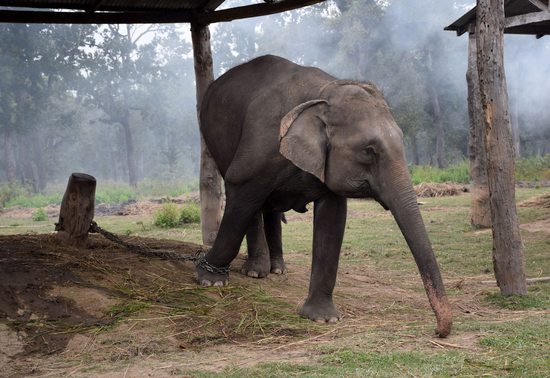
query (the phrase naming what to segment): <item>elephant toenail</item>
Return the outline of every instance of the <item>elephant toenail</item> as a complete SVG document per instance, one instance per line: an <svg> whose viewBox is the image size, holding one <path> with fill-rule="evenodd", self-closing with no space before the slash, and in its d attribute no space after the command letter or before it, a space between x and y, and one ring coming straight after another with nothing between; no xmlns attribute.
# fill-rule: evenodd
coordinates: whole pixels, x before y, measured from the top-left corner
<svg viewBox="0 0 550 378"><path fill-rule="evenodd" d="M213 285L212 284L211 281L207 280L203 280L200 282L201 286L209 287Z"/></svg>
<svg viewBox="0 0 550 378"><path fill-rule="evenodd" d="M217 287L221 286L224 286L224 282L221 281L217 281L212 285Z"/></svg>
<svg viewBox="0 0 550 378"><path fill-rule="evenodd" d="M259 276L258 272L252 271L248 271L247 274L247 276L255 278L258 278Z"/></svg>

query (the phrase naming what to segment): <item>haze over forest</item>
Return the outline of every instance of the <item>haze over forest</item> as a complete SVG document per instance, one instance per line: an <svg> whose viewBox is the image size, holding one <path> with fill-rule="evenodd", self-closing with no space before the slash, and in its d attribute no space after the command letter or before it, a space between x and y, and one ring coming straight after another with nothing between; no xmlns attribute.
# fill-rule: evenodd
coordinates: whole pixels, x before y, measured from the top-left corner
<svg viewBox="0 0 550 378"><path fill-rule="evenodd" d="M194 181L198 176L199 146L192 53L188 25L38 25L0 24L0 182L27 185L38 193L52 183L66 180L71 172L86 172L100 179L137 185L145 180L174 181ZM301 64L318 66L337 77L373 82L382 89L398 123L404 132L409 163L445 166L467 158L468 122L466 86L467 37L442 30L473 6L473 1L422 0L418 1L329 0L324 3L287 13L211 26L215 76L238 64L265 54L279 55ZM550 39L530 36L505 36L505 57L512 123L519 129L521 156L550 154ZM251 4L249 0L233 0L225 5Z"/></svg>

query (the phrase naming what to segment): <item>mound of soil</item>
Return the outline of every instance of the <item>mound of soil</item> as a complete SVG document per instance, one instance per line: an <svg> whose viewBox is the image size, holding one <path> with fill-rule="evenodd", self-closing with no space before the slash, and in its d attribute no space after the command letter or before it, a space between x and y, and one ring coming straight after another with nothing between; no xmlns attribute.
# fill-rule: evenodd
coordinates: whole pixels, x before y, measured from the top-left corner
<svg viewBox="0 0 550 378"><path fill-rule="evenodd" d="M76 333L113 326L116 321L117 311L126 311L122 305L128 302L128 290L129 271L136 270L144 272L151 276L166 276L167 271L175 274L185 271L188 283L192 282L192 265L188 264L158 260L159 265L153 264L150 259L140 256L118 247L96 235L91 235L89 249L80 249L64 247L51 235L26 235L0 236L0 365L5 366L9 363L17 372L17 362L31 355L49 355L63 351ZM141 239L153 250L168 250L190 256L201 248L197 245L163 240ZM131 284L140 285L139 278L132 278ZM168 271L167 267L179 267ZM143 272L141 280L147 276Z"/></svg>

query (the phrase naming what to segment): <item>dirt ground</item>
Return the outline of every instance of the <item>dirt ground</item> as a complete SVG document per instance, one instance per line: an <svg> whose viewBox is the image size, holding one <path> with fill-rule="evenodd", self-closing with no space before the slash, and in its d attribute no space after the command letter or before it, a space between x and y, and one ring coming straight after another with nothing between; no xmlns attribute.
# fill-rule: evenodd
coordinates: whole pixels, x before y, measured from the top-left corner
<svg viewBox="0 0 550 378"><path fill-rule="evenodd" d="M397 346L402 349L417 348L419 342L426 348L434 347L474 348L479 334L468 332L454 335L442 342L433 337L434 320L414 271L407 277L362 266L360 270L345 266L340 270L335 300L343 314L343 320L336 325L286 326L280 321L275 327L249 326L242 332L235 331L244 322L242 314L254 313L264 318L269 315L255 307L265 305L261 298L251 298L259 287L272 299L288 303L277 316L293 319L297 307L306 294L309 271L297 255L289 255L289 274L257 280L237 274L242 258L233 268L231 284L235 289L196 288L192 263L145 258L122 249L96 235L91 237L89 249L77 249L60 246L52 235L37 235L0 236L0 365L4 366L1 376L173 376L186 369L219 371L228 366L249 366L261 361L306 362L321 352L311 346L343 339L350 339L375 330L401 336ZM508 317L513 315L478 302L475 293L483 289L479 283L490 276L451 278L447 285L462 291L452 297L454 311L463 317L484 318ZM133 243L144 243L153 249L169 250L188 255L198 250L199 246L178 242L132 238ZM425 324L420 337L407 335L407 325L413 322ZM140 308L140 298L156 304ZM220 312L212 312L221 303Z"/></svg>
<svg viewBox="0 0 550 378"><path fill-rule="evenodd" d="M334 325L321 325L298 318L295 311L307 294L310 255L290 253L285 256L289 270L284 276L271 275L261 280L245 277L238 272L245 258L239 257L232 267L230 287L224 288L199 288L194 281L194 265L189 262L170 261L140 256L95 235L91 235L88 248L77 249L60 245L53 234L0 236L0 364L2 377L38 376L127 377L150 377L179 376L190 370L219 372L228 367L247 367L263 362L311 363L323 353L319 346L358 345L369 339L371 350L437 350L442 348L476 350L481 333L473 331L456 332L443 341L434 337L435 321L416 271L384 270L365 264L346 264L340 267L334 300L343 315L342 321ZM479 298L489 288L484 282L495 278L491 275L463 276L447 274L445 278L456 324L477 321L517 320L538 314L536 310L510 311L492 305ZM184 255L193 255L201 246L175 241L130 237L124 238L131 243L145 245L154 250L171 251ZM121 210L129 214L151 213L158 205L135 203ZM521 226L531 231L549 231L548 219ZM292 216L311 217L310 213ZM524 206L541 206L525 202Z"/></svg>

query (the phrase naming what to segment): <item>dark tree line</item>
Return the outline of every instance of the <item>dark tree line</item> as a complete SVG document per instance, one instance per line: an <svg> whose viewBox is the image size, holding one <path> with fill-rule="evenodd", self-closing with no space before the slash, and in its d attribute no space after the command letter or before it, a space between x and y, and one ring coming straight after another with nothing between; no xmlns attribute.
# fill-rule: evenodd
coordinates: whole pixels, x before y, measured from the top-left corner
<svg viewBox="0 0 550 378"><path fill-rule="evenodd" d="M128 183L134 186L143 179L166 180L198 177L199 139L195 110L195 93L193 63L187 28L173 25L21 25L1 24L0 29L0 181L28 185L35 191L41 191L49 182L65 180L71 171L84 171L101 179ZM464 159L467 154L468 120L465 83L467 41L441 29L465 12L463 8L435 0L407 1L334 0L293 12L211 26L216 76L237 64L267 53L280 55L302 64L318 66L338 77L374 82L382 89L404 134L409 158L412 163L443 166ZM511 76L512 121L519 130L521 154L548 154L550 131L548 107L540 106L541 112L533 112L521 88ZM539 96L542 104L547 103L548 97Z"/></svg>

